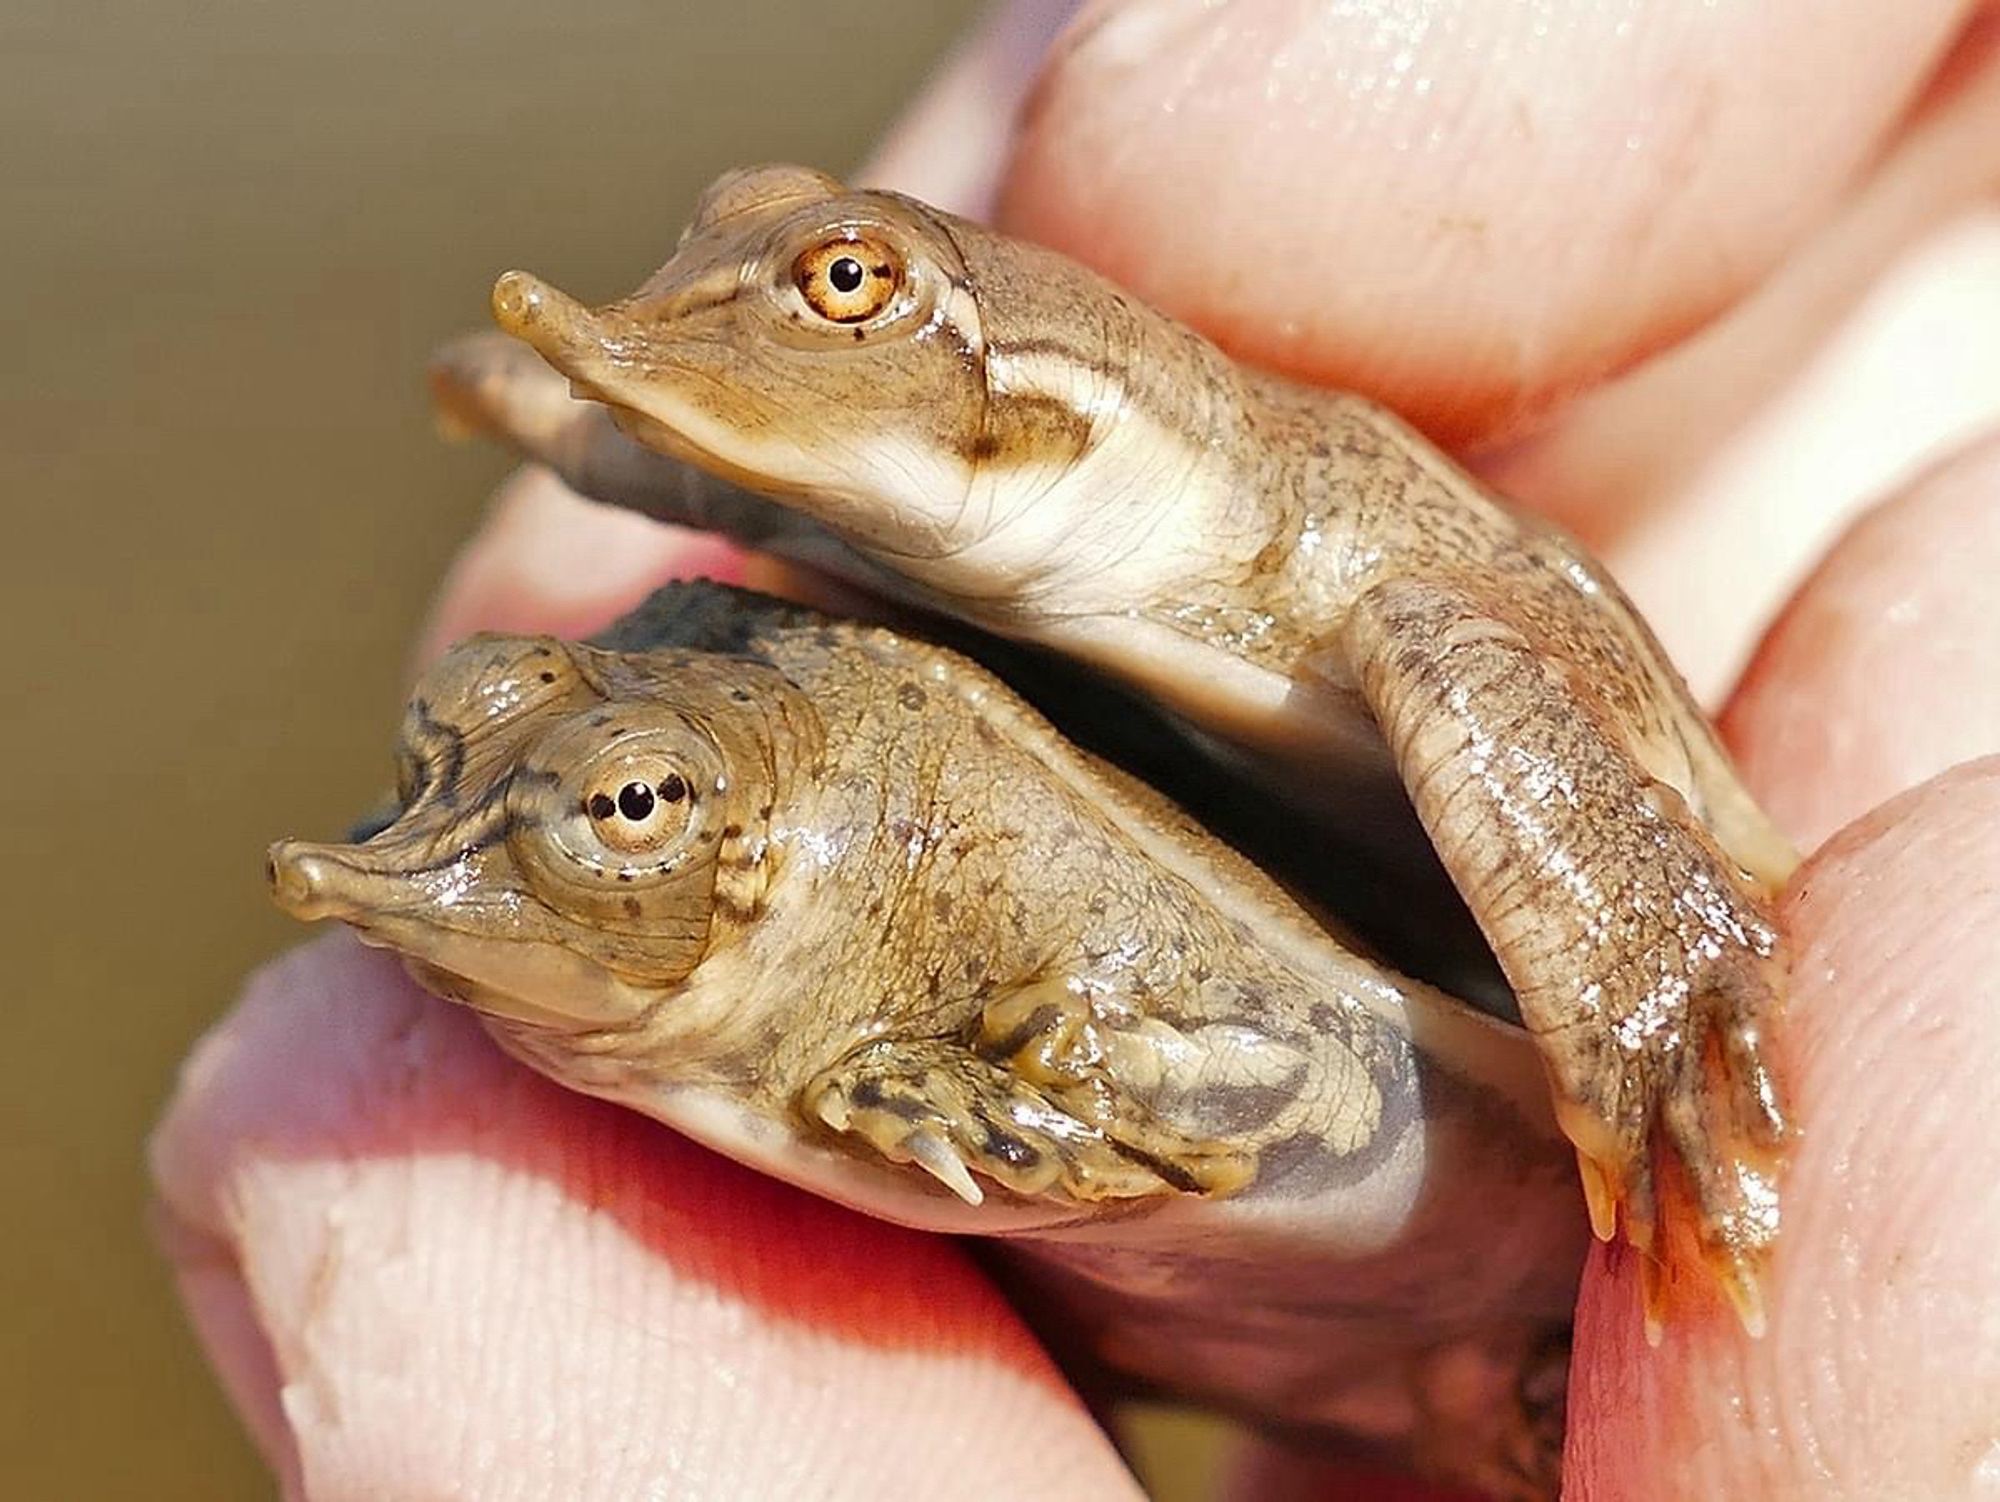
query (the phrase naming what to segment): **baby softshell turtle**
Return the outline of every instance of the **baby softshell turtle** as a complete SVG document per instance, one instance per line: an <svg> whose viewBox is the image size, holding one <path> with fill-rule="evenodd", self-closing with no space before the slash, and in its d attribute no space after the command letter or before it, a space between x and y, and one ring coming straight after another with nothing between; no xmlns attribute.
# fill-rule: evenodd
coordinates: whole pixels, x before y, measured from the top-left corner
<svg viewBox="0 0 2000 1502"><path fill-rule="evenodd" d="M891 193L853 190L803 167L730 173L708 188L674 257L631 296L592 310L526 273L508 272L493 289L495 315L616 423L586 422L486 346L459 351L443 369L447 404L553 464L582 491L737 535L997 633L1051 648L1134 686L1298 808L1364 835L1410 809L1498 959L1537 1047L1599 1236L1623 1235L1644 1254L1649 1319L1660 1318L1673 1268L1705 1267L1753 1332L1762 1326L1758 1276L1779 1229L1778 1179L1787 1124L1764 1037L1782 1002L1786 960L1771 904L1796 858L1742 788L1683 682L1607 572L1558 531L1499 502L1400 420L1368 401L1254 372L1072 261Z"/></svg>
<svg viewBox="0 0 2000 1502"><path fill-rule="evenodd" d="M418 683L401 733L399 812L357 844L279 843L270 854L275 895L300 918L338 918L402 953L427 985L474 1008L506 1048L565 1084L633 1106L749 1164L873 1214L920 1227L997 1237L1046 1332L1105 1371L1517 1499L1556 1494L1567 1326L1587 1231L1527 1035L1352 953L1260 872L1149 788L1072 746L996 677L943 647L710 585L675 585L590 646L544 637L477 636L455 648Z"/></svg>

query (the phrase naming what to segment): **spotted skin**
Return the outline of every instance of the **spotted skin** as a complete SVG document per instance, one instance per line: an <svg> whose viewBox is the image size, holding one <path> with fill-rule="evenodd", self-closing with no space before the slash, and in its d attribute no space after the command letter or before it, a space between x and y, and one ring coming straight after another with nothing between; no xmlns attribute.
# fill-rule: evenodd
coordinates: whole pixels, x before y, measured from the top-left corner
<svg viewBox="0 0 2000 1502"><path fill-rule="evenodd" d="M386 827L356 846L281 842L271 853L275 895L300 917L338 917L405 953L425 984L476 1009L507 1048L562 1082L633 1105L818 1191L911 1224L1003 1237L1048 1316L1110 1369L1290 1428L1416 1460L1504 1495L1552 1496L1556 1448L1516 1393L1532 1352L1561 1337L1583 1237L1524 1035L1360 957L1314 923L1281 890L1156 793L1070 746L996 678L943 648L712 586L674 585L593 645L490 635L459 645L419 683L402 737L403 807ZM1412 1387L1470 1360L1491 1381L1451 1387L1456 1407L1416 1404ZM1468 1276L1454 1238L1470 1218L1500 1247ZM1534 1488L1506 1482L1525 1443L1539 1459ZM1470 1447L1459 1432L1478 1415L1492 1434Z"/></svg>

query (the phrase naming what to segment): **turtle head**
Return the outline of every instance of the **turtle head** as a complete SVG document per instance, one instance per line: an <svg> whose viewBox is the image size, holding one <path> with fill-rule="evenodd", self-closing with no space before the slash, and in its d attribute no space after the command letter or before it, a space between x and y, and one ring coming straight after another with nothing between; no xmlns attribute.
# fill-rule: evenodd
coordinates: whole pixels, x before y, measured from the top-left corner
<svg viewBox="0 0 2000 1502"><path fill-rule="evenodd" d="M635 1027L696 968L717 940L718 874L770 798L758 771L772 760L758 746L762 717L716 665L697 657L611 654L549 638L480 636L453 648L419 683L401 730L398 814L370 838L348 845L282 840L269 851L269 879L277 903L301 919L337 918L355 926L365 940L401 951L424 983L493 1017L532 1028L599 1031Z"/></svg>
<svg viewBox="0 0 2000 1502"><path fill-rule="evenodd" d="M673 258L628 298L590 309L525 272L507 272L493 289L495 318L570 378L576 394L598 400L641 442L771 496L808 498L802 508L864 546L918 561L957 554L992 525L991 509L973 503L982 469L1031 443L1056 446L1058 463L1070 461L1091 432L1090 412L1057 411L1046 390L1023 391L988 370L988 314L1018 332L1045 324L1047 280L1090 275L1051 253L1013 244L898 194L853 190L808 169L779 166L731 172L707 189Z"/></svg>

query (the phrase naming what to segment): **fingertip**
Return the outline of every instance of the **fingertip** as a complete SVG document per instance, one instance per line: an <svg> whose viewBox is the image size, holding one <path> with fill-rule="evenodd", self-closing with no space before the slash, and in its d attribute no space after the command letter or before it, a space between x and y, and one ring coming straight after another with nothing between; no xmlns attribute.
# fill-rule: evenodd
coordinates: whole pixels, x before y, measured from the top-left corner
<svg viewBox="0 0 2000 1502"><path fill-rule="evenodd" d="M1007 0L989 6L983 17L939 66L916 99L903 111L856 174L856 181L909 194L949 212L980 220L990 215L1020 107L1042 65L1051 42L1078 7L1078 0Z"/></svg>
<svg viewBox="0 0 2000 1502"><path fill-rule="evenodd" d="M2000 758L1958 767L1849 826L1804 867L1789 895L1786 916L1795 947L1794 990L1778 1045L1800 1129L1784 1184L1783 1232L1766 1276L1768 1333L1751 1340L1725 1311L1670 1321L1660 1350L1647 1350L1639 1316L1636 1260L1597 1249L1579 1307L1565 1477L1572 1494L1639 1499L1699 1496L1970 1496L1977 1466L1990 1463L1990 1415L2000 1407L2000 1349L1988 1338L1986 1314L2000 1290L1990 1248L2000 1234L2000 1190L1987 1167L2000 1140L2000 1111L1990 1086L2000 1058L2000 892L1988 875L2000 867Z"/></svg>
<svg viewBox="0 0 2000 1502"><path fill-rule="evenodd" d="M453 561L419 638L418 662L430 661L451 643L481 629L582 637L603 628L669 579L701 576L732 584L745 581L745 554L720 538L658 523L634 512L585 500L540 466L526 466L510 477L496 494L483 523Z"/></svg>
<svg viewBox="0 0 2000 1502"><path fill-rule="evenodd" d="M226 1244L179 1219L163 1201L156 1200L152 1216L155 1243L169 1264L183 1308L232 1408L238 1415L285 1497L303 1496L298 1452L283 1412L280 1371L238 1267Z"/></svg>
<svg viewBox="0 0 2000 1502"><path fill-rule="evenodd" d="M1721 721L1750 787L1801 848L1812 849L1839 827L1903 789L1960 762L2000 749L2000 612L1994 609L1993 579L2000 573L2000 431L1942 461L1865 515L1842 535L1768 631Z"/></svg>
<svg viewBox="0 0 2000 1502"><path fill-rule="evenodd" d="M1379 397L1440 439L1464 443L1506 431L1557 398L1686 334L1757 282L1835 203L1941 53L1962 8L1951 0L1899 6L1605 7L1585 0L1533 7L1450 5L1307 6L1268 0L1217 7L1176 0L1094 5L1059 44L1036 91L998 200L1002 224L1076 255L1257 363Z"/></svg>
<svg viewBox="0 0 2000 1502"><path fill-rule="evenodd" d="M295 1450L300 1496L789 1496L807 1474L817 1494L866 1495L893 1483L917 1494L996 1498L1056 1495L1137 1501L1130 1474L1019 1321L956 1245L861 1217L736 1166L629 1112L562 1090L504 1058L464 1011L417 992L394 961L340 935L287 956L254 980L243 1003L196 1051L153 1142L157 1190L185 1235L167 1244L231 1390L277 1460Z"/></svg>

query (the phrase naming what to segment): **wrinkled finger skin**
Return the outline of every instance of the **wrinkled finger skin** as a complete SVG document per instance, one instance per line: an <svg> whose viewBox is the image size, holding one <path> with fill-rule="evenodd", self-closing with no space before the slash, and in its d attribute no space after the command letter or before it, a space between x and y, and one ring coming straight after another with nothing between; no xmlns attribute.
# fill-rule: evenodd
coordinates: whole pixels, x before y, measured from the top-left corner
<svg viewBox="0 0 2000 1502"><path fill-rule="evenodd" d="M1892 801L1839 834L1803 870L1785 912L1796 942L1795 991L1783 1048L1803 1133L1788 1180L1785 1233L1767 1282L1768 1334L1751 1343L1721 1320L1674 1324L1661 1350L1648 1350L1635 1312L1636 1268L1602 1253L1585 1281L1572 1375L1566 1496L1582 1499L1980 1497L2000 1476L2000 1342L1994 1339L2000 1200L1991 1166L2000 1138L2000 816L2000 758L1959 767Z"/></svg>
<svg viewBox="0 0 2000 1502"><path fill-rule="evenodd" d="M1635 1315L1636 1268L1601 1250L1585 1277L1572 1376L1567 1496L1605 1499L1979 1497L2000 1481L2000 1263L2000 1185L1991 1169L2000 1136L2000 756L2000 633L1993 624L1991 581L2000 567L2000 435L1919 480L1854 526L1786 611L1724 719L1752 787L1807 849L1844 821L1795 878L1783 913L1796 955L1780 1058L1803 1129L1787 1180L1784 1231L1767 1283L1768 1334L1752 1343L1722 1319L1674 1324L1661 1350L1647 1349Z"/></svg>

